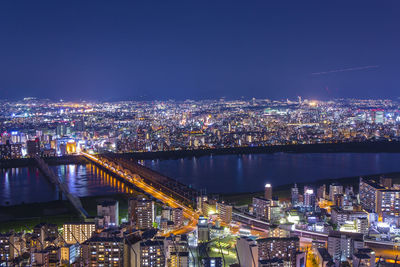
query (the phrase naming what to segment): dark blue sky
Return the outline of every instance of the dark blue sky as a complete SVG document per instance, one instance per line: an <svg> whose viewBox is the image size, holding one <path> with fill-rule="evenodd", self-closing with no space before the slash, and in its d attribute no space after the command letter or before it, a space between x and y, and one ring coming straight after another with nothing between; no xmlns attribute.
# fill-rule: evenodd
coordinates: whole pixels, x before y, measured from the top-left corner
<svg viewBox="0 0 400 267"><path fill-rule="evenodd" d="M340 97L381 98L396 98L400 96L400 1L244 1L143 1L139 4L135 1L0 1L0 98L17 99L28 96L47 98L115 100L122 99L183 99L256 97L261 98L294 98L298 95L321 99ZM311 74L360 67L360 69L320 74Z"/></svg>

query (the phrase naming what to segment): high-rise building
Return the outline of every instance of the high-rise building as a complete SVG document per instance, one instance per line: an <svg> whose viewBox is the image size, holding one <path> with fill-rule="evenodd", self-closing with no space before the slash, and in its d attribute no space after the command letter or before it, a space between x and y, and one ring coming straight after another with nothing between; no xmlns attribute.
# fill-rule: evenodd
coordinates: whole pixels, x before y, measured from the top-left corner
<svg viewBox="0 0 400 267"><path fill-rule="evenodd" d="M270 200L272 199L272 188L271 184L267 183L265 186L264 198Z"/></svg>
<svg viewBox="0 0 400 267"><path fill-rule="evenodd" d="M167 266L170 267L184 267L189 266L189 253L188 240L186 235L180 235L176 236L168 236L170 237L164 239L165 257L166 255L167 261Z"/></svg>
<svg viewBox="0 0 400 267"><path fill-rule="evenodd" d="M179 227L183 225L183 210L180 208L176 208L172 209L171 219L174 223L175 228L176 227Z"/></svg>
<svg viewBox="0 0 400 267"><path fill-rule="evenodd" d="M315 207L316 202L314 190L309 188L310 189L306 189L304 193L304 206L307 208L314 209Z"/></svg>
<svg viewBox="0 0 400 267"><path fill-rule="evenodd" d="M139 251L140 259L140 265L138 266L145 266L164 267L166 264L166 259L164 249L164 245L163 240L159 240L155 239L156 240L149 240L141 242L140 243L140 253Z"/></svg>
<svg viewBox="0 0 400 267"><path fill-rule="evenodd" d="M38 155L40 155L40 142L39 138L34 139L36 140L28 140L27 143L27 152L28 156L32 157Z"/></svg>
<svg viewBox="0 0 400 267"><path fill-rule="evenodd" d="M334 196L337 194L343 194L343 186L339 184L331 184L329 187L329 199L330 201L334 201Z"/></svg>
<svg viewBox="0 0 400 267"><path fill-rule="evenodd" d="M334 197L333 201L334 205L338 207L343 208L344 202L344 195L342 194L335 194Z"/></svg>
<svg viewBox="0 0 400 267"><path fill-rule="evenodd" d="M253 197L252 208L253 206L253 214L258 217L261 218L268 219L269 217L269 207L273 206L272 205L272 200L263 198L255 197Z"/></svg>
<svg viewBox="0 0 400 267"><path fill-rule="evenodd" d="M380 218L387 217L393 217L400 218L400 189L388 189L371 180L360 178L359 189L359 195L360 203L363 208L368 211L377 213Z"/></svg>
<svg viewBox="0 0 400 267"><path fill-rule="evenodd" d="M218 216L221 221L227 224L230 224L232 219L232 206L227 204L223 202L218 202L217 205Z"/></svg>
<svg viewBox="0 0 400 267"><path fill-rule="evenodd" d="M236 242L237 253L238 255L238 259L241 265L241 266L256 267L258 266L258 246L256 241L250 238L246 237L239 237Z"/></svg>
<svg viewBox="0 0 400 267"><path fill-rule="evenodd" d="M363 234L333 231L328 235L328 251L331 256L335 262L339 262L344 261L348 258L351 258L354 252L361 248L364 248Z"/></svg>
<svg viewBox="0 0 400 267"><path fill-rule="evenodd" d="M0 159L10 159L21 158L22 156L22 145L20 144L13 144L11 143L7 140L8 141L4 144L0 144Z"/></svg>
<svg viewBox="0 0 400 267"><path fill-rule="evenodd" d="M299 202L299 191L296 183L295 183L293 188L291 188L291 200L292 206L297 206Z"/></svg>
<svg viewBox="0 0 400 267"><path fill-rule="evenodd" d="M83 242L92 237L94 232L95 232L96 228L94 223L68 223L63 225L63 238L67 244L83 243Z"/></svg>
<svg viewBox="0 0 400 267"><path fill-rule="evenodd" d="M196 227L197 233L197 238L199 242L208 242L210 238L210 227L208 223L207 219L202 216L200 216L198 220L197 229Z"/></svg>
<svg viewBox="0 0 400 267"><path fill-rule="evenodd" d="M80 250L81 248L79 244L77 243L75 244L65 245L60 248L60 260L61 264L63 264L69 266L74 263L79 259L80 255Z"/></svg>
<svg viewBox="0 0 400 267"><path fill-rule="evenodd" d="M108 228L117 227L119 224L119 205L118 201L103 201L103 202L97 205L97 214L100 219L101 222L99 226L102 227Z"/></svg>
<svg viewBox="0 0 400 267"><path fill-rule="evenodd" d="M137 198L129 200L129 211L130 221L131 221L136 224L136 228L141 229L149 229L153 227L153 224L155 219L155 215L154 202L144 197L137 197Z"/></svg>
<svg viewBox="0 0 400 267"><path fill-rule="evenodd" d="M92 237L81 244L82 248L82 255L84 266L114 266L116 267L123 266L124 254L124 246L123 239L118 237Z"/></svg>
<svg viewBox="0 0 400 267"><path fill-rule="evenodd" d="M296 266L296 253L299 247L299 237L290 237L288 238L267 238L257 239L258 249L258 259L262 260L266 260L275 258L285 260L283 261L289 262L290 266Z"/></svg>
<svg viewBox="0 0 400 267"><path fill-rule="evenodd" d="M368 248L360 248L362 249L358 249L353 255L353 259L352 257L353 262L353 266L362 266L375 267L376 265L376 255L374 251L372 249Z"/></svg>
<svg viewBox="0 0 400 267"><path fill-rule="evenodd" d="M384 122L384 112L382 111L375 111L375 123L378 124L383 124Z"/></svg>

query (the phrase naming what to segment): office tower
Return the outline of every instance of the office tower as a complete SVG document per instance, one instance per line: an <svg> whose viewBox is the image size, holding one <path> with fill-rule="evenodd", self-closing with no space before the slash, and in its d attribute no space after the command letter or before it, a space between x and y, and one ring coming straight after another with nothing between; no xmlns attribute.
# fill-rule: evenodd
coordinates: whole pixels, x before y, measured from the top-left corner
<svg viewBox="0 0 400 267"><path fill-rule="evenodd" d="M129 214L130 218L128 219L134 223L135 223L137 229L149 229L153 227L153 225L155 218L154 202L142 196L134 199L130 199L129 202Z"/></svg>
<svg viewBox="0 0 400 267"><path fill-rule="evenodd" d="M68 223L63 225L63 238L67 244L83 243L83 242L92 237L92 236L96 229L94 223Z"/></svg>
<svg viewBox="0 0 400 267"><path fill-rule="evenodd" d="M124 248L123 239L118 237L92 237L81 244L82 248L82 255L84 266L114 266L116 267L123 266L123 258Z"/></svg>
<svg viewBox="0 0 400 267"><path fill-rule="evenodd" d="M253 203L252 201L253 210L253 214L258 217L266 219L269 218L269 207L273 206L272 205L272 201L267 199L255 197L253 197Z"/></svg>
<svg viewBox="0 0 400 267"><path fill-rule="evenodd" d="M103 201L102 203L97 205L97 216L101 218L100 222L100 228L105 227L103 228L108 228L117 227L119 224L119 205L118 201Z"/></svg>
<svg viewBox="0 0 400 267"><path fill-rule="evenodd" d="M328 251L331 256L336 263L338 262L345 261L347 258L352 257L353 253L359 249L364 247L363 234L334 231L329 233L328 240Z"/></svg>
<svg viewBox="0 0 400 267"><path fill-rule="evenodd" d="M270 200L272 199L272 188L271 184L267 183L265 186L264 198Z"/></svg>
<svg viewBox="0 0 400 267"><path fill-rule="evenodd" d="M226 224L230 224L232 219L232 206L227 204L223 202L219 202L218 204L217 202L217 209L219 218L222 222Z"/></svg>
<svg viewBox="0 0 400 267"><path fill-rule="evenodd" d="M316 202L315 197L314 190L309 188L305 190L304 195L304 206L307 208L314 209L315 207Z"/></svg>
<svg viewBox="0 0 400 267"><path fill-rule="evenodd" d="M334 195L337 194L343 194L343 186L338 184L331 184L329 187L329 199L330 201L334 201Z"/></svg>
<svg viewBox="0 0 400 267"><path fill-rule="evenodd" d="M34 139L36 140L28 140L27 143L27 152L28 156L32 157L38 155L40 155L40 142L39 138Z"/></svg>
<svg viewBox="0 0 400 267"><path fill-rule="evenodd" d="M274 258L281 259L289 263L290 266L295 266L296 262L296 253L299 247L299 237L290 237L288 238L267 238L257 239L258 249L258 259L263 260L269 260Z"/></svg>
<svg viewBox="0 0 400 267"><path fill-rule="evenodd" d="M298 184L294 184L294 186L295 187L291 188L291 200L292 206L297 206L299 202L299 191L297 185Z"/></svg>
<svg viewBox="0 0 400 267"><path fill-rule="evenodd" d="M58 125L57 126L56 131L56 135L59 137L61 137L67 134L67 130L66 125L62 124Z"/></svg>
<svg viewBox="0 0 400 267"><path fill-rule="evenodd" d="M241 266L256 267L258 266L258 246L256 241L250 238L246 237L239 237L236 242L236 246L238 257L239 263L240 261Z"/></svg>
<svg viewBox="0 0 400 267"><path fill-rule="evenodd" d="M384 122L384 112L382 111L375 111L375 123L378 124L383 124Z"/></svg>

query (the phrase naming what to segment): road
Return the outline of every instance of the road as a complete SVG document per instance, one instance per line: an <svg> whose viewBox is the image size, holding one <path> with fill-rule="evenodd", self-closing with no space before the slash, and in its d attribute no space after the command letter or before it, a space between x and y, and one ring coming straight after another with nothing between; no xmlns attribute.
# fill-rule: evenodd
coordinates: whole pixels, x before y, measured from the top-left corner
<svg viewBox="0 0 400 267"><path fill-rule="evenodd" d="M122 171L117 169L109 164L104 162L100 159L90 154L83 152L81 152L82 155L94 162L105 168L111 172L117 175L123 179L128 183L133 185L139 188L150 195L173 208L181 208L183 212L183 216L189 220L188 224L164 234L166 237L172 234L177 235L181 234L185 234L193 231L196 227L199 215L194 211L190 208L184 205L177 201L172 197L167 195L144 182L139 176L135 176L127 175Z"/></svg>

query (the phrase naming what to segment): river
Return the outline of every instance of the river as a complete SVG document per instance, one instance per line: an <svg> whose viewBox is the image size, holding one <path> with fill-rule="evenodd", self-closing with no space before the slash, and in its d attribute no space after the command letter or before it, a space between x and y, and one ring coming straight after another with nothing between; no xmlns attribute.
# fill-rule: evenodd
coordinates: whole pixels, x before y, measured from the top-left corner
<svg viewBox="0 0 400 267"><path fill-rule="evenodd" d="M237 193L263 190L265 183L270 183L274 186L296 182L311 182L319 179L336 178L390 172L400 172L400 153L393 154L387 153L307 153L301 154L281 153L269 154L223 155L197 157L173 160L148 160L141 162L146 166L178 180L197 189L206 189L208 193ZM58 192L35 167L23 168L4 169L0 170L0 205L11 205L23 203L42 202L58 199ZM85 165L67 165L53 166L54 171L67 183L71 192L79 197L112 194L129 190L117 179L105 173L91 164Z"/></svg>

